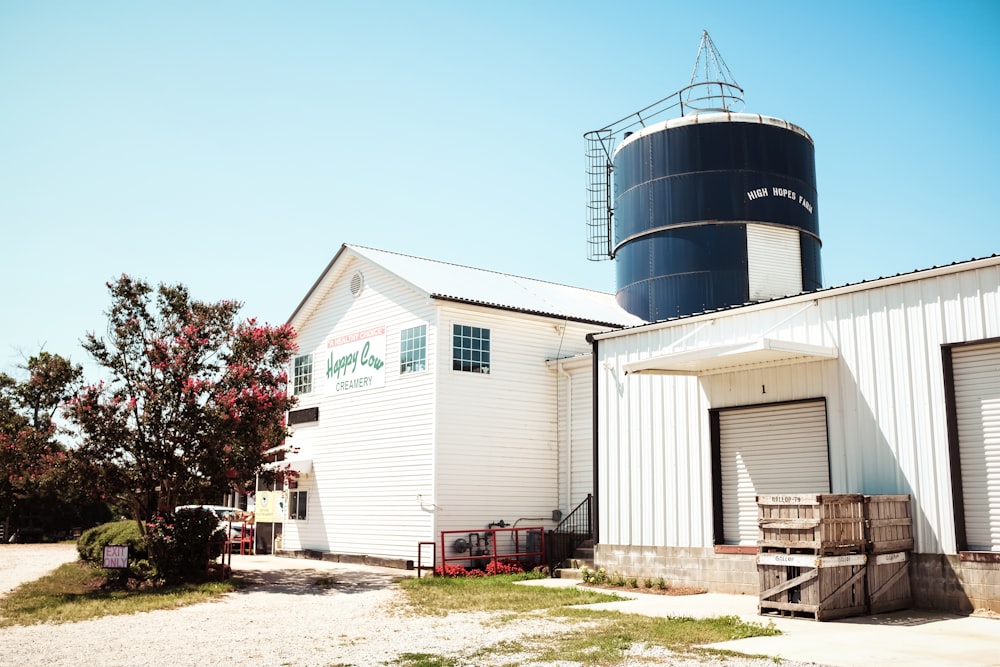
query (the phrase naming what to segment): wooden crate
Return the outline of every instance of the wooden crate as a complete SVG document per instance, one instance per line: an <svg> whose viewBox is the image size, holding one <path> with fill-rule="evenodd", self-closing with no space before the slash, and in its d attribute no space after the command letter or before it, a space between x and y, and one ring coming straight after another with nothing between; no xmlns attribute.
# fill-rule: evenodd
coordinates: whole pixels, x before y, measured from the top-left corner
<svg viewBox="0 0 1000 667"><path fill-rule="evenodd" d="M869 612L874 614L906 609L912 606L909 570L910 555L907 551L897 553L873 555L869 557L866 579Z"/></svg>
<svg viewBox="0 0 1000 667"><path fill-rule="evenodd" d="M790 553L811 553L817 555L844 555L864 552L865 545L864 508L864 496L860 494L792 494L788 495L763 495L757 497L759 534L758 545L762 551L772 548L783 549Z"/></svg>
<svg viewBox="0 0 1000 667"><path fill-rule="evenodd" d="M806 554L762 553L757 558L760 585L759 614L764 615L778 615L806 618L821 621L865 614L867 610L865 579L867 555L861 554L834 556L815 556Z"/></svg>
<svg viewBox="0 0 1000 667"><path fill-rule="evenodd" d="M873 495L865 496L865 519L867 551L873 554L895 553L913 549L912 519L910 512L911 496L905 495Z"/></svg>

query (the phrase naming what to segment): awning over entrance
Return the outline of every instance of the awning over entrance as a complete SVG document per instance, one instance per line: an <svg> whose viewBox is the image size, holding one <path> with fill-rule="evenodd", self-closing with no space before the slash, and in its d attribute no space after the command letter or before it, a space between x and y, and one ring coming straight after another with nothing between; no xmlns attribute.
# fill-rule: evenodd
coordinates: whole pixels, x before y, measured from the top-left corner
<svg viewBox="0 0 1000 667"><path fill-rule="evenodd" d="M625 364L624 369L626 374L685 375L701 375L753 364L775 364L796 363L838 358L838 348L813 345L764 337L749 343L711 346L661 355Z"/></svg>
<svg viewBox="0 0 1000 667"><path fill-rule="evenodd" d="M288 459L272 462L265 465L265 469L276 470L291 470L303 474L308 474L312 472L312 459L306 459L301 458L297 459Z"/></svg>

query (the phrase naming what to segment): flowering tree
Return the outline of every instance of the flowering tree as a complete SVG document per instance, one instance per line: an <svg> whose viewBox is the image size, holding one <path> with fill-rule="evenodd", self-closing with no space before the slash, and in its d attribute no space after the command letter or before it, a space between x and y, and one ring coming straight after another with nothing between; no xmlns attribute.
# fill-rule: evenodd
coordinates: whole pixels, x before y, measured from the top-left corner
<svg viewBox="0 0 1000 667"><path fill-rule="evenodd" d="M62 403L75 391L82 375L81 367L58 355L43 352L31 358L20 369L26 373L26 379L20 380L0 372L0 517L3 521L5 536L9 533L19 505L43 492L46 480L52 478L54 470L66 461L66 449L57 439L56 414Z"/></svg>
<svg viewBox="0 0 1000 667"><path fill-rule="evenodd" d="M216 502L229 488L246 488L265 462L264 451L283 442L286 435L285 414L295 403L287 391L286 366L296 349L292 327L260 325L254 320L237 321L240 304L229 300L211 303L192 300L184 285L159 285L155 290L145 282L124 275L108 285L112 297L107 340L88 333L83 345L108 375L108 381L87 385L67 407L67 415L84 436L76 454L89 466L92 479L108 494L126 501L137 521L148 521L158 509L171 510L180 502Z"/></svg>

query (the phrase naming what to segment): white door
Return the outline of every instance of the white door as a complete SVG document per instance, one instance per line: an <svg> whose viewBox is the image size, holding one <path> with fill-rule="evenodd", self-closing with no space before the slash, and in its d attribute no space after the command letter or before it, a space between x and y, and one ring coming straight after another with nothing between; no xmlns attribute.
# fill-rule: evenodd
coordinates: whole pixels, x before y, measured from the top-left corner
<svg viewBox="0 0 1000 667"><path fill-rule="evenodd" d="M1000 344L956 348L952 355L962 485L968 549L981 551L1000 551Z"/></svg>
<svg viewBox="0 0 1000 667"><path fill-rule="evenodd" d="M798 493L829 493L829 470L825 400L720 410L719 417L724 543L756 546L758 538L756 495L780 495Z"/></svg>

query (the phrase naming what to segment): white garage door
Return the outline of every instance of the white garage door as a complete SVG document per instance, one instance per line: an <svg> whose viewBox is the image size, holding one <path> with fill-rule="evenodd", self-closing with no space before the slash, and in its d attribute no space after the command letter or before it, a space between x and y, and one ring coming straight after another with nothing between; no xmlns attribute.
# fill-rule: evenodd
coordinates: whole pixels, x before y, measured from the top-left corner
<svg viewBox="0 0 1000 667"><path fill-rule="evenodd" d="M962 484L968 549L1000 552L1000 344L956 348L952 355Z"/></svg>
<svg viewBox="0 0 1000 667"><path fill-rule="evenodd" d="M756 496L801 493L829 493L829 473L825 400L796 403L719 411L719 419L724 542L728 544L757 545L758 536Z"/></svg>
<svg viewBox="0 0 1000 667"><path fill-rule="evenodd" d="M746 225L748 264L749 298L754 301L796 294L802 292L802 272L801 265L800 232L794 228L753 224Z"/></svg>

